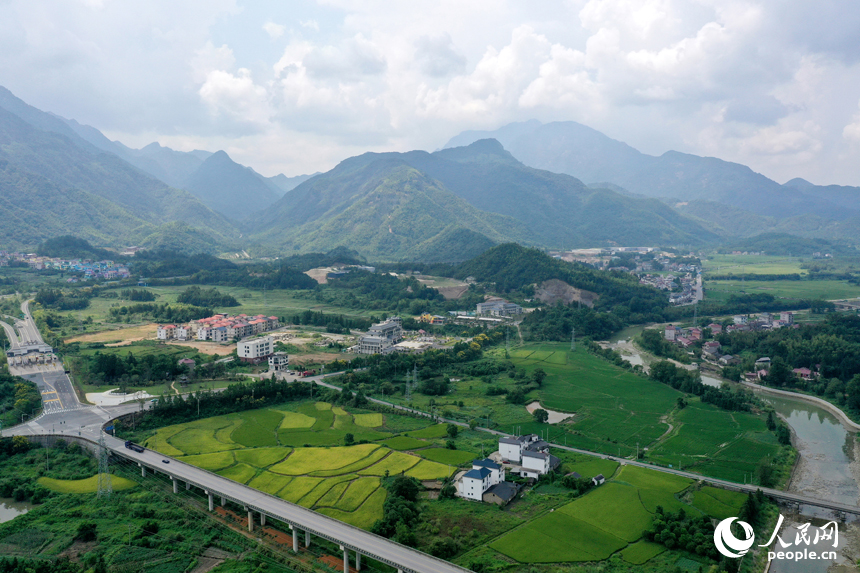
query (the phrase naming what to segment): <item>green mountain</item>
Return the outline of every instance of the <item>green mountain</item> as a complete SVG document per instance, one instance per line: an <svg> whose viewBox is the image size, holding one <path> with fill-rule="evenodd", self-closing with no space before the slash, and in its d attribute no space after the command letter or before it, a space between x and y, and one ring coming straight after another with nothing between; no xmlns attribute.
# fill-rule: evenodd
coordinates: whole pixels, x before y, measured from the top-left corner
<svg viewBox="0 0 860 573"><path fill-rule="evenodd" d="M0 230L0 242L18 246L33 246L52 236L72 234L99 244L119 245L137 242L155 233L165 223L178 222L204 229L221 244L232 242L239 234L225 218L211 210L188 192L172 188L146 174L114 154L106 152L78 136L70 126L58 118L26 105L6 91L0 91L0 161L4 161L2 193L4 209L0 212L6 219L18 223Z"/></svg>
<svg viewBox="0 0 860 573"><path fill-rule="evenodd" d="M373 259L441 261L465 260L497 243L510 241L557 248L618 244L700 244L717 239L716 235L657 200L626 196L607 189L590 189L575 178L530 168L517 161L494 140L483 140L466 147L435 152L369 153L348 159L326 174L317 175L287 194L271 208L254 216L253 238L261 244L274 244L304 252L325 250L344 244Z"/></svg>
<svg viewBox="0 0 860 573"><path fill-rule="evenodd" d="M339 246L346 246L366 257L378 260L415 260L418 255L424 255L435 245L456 256L452 260L463 260L471 254L475 242L480 245L514 239L524 240L529 230L511 218L481 212L426 175L411 167L395 155L364 154L344 161L328 173L316 176L288 193L271 208L257 215L254 240L302 252L327 251Z"/></svg>
<svg viewBox="0 0 860 573"><path fill-rule="evenodd" d="M600 298L597 306L604 309L619 305L661 308L667 304L664 296L654 288L640 285L636 277L627 273L599 271L587 265L567 262L550 256L539 250L511 243L497 246L472 259L455 266L446 274L455 278L464 279L472 276L479 282L494 283L496 292L509 292L555 279L563 282L575 288L582 289L598 294ZM637 312L641 312L642 308L633 308Z"/></svg>
<svg viewBox="0 0 860 573"><path fill-rule="evenodd" d="M257 211L263 210L273 204L280 195L280 189L250 168L237 164L223 151L218 151L207 158L188 178L182 188L192 193L212 209L232 220L238 221Z"/></svg>
<svg viewBox="0 0 860 573"><path fill-rule="evenodd" d="M402 155L406 162L443 183L453 192L479 209L512 217L530 227L530 242L544 246L563 248L604 245L700 244L717 239L716 235L657 200L633 197L607 189L591 189L573 177L528 167L517 160L495 140L487 138L463 147L445 149L432 154L416 151Z"/></svg>
<svg viewBox="0 0 860 573"><path fill-rule="evenodd" d="M745 210L757 215L781 218L812 215L836 221L857 217L860 213L860 189L802 185L781 185L743 165L714 158L669 151L658 157L643 154L626 144L612 139L593 129L574 122L557 122L546 124L532 121L509 125L492 132L465 132L453 138L445 147L459 147L487 137L497 138L517 159L532 167L571 175L585 182L610 182L631 192L651 197L688 201L702 200L720 203Z"/></svg>

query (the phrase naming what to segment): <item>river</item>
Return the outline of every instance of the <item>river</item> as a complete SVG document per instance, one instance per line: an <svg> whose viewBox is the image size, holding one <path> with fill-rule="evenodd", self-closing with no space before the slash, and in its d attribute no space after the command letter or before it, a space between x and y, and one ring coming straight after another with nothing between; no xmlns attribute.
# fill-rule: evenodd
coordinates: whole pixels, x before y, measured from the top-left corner
<svg viewBox="0 0 860 573"><path fill-rule="evenodd" d="M846 430L835 416L823 409L805 401L769 395L762 393L761 398L771 404L792 429L794 436L794 444L799 453L799 460L792 474L789 491L807 494L814 497L856 505L860 496L858 481L860 476L854 435ZM840 554L836 561L812 560L793 561L775 560L770 568L770 573L822 573L839 570L856 571L855 567L848 564L844 555ZM789 551L796 548L798 526L812 522L809 529L811 539L817 527L834 518L830 512L803 507L801 516L786 514L786 524L781 535L782 539L794 545L784 550ZM857 545L857 524L848 525L839 523L839 550L845 550L847 545ZM820 551L833 548L820 543L808 549ZM853 548L849 552L853 555L857 549Z"/></svg>
<svg viewBox="0 0 860 573"><path fill-rule="evenodd" d="M22 515L26 513L35 506L26 502L17 502L9 498L0 498L0 523L10 521L19 515Z"/></svg>

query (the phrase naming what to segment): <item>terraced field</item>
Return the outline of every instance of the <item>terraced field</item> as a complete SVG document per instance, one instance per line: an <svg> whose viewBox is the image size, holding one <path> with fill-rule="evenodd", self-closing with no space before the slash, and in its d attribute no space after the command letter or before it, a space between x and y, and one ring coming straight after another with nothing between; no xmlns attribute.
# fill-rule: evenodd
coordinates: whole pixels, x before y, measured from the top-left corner
<svg viewBox="0 0 860 573"><path fill-rule="evenodd" d="M447 436L445 425L431 425L399 435L385 427L385 417L378 413L352 414L343 409L324 402L294 404L295 412L273 408L256 410L216 417L163 428L144 443L148 447L186 462L360 527L369 528L381 515L386 493L380 479L402 472L423 481L446 477L461 464L467 463L476 457L474 453L440 448L438 442ZM370 443L342 446L346 433L351 433L356 441L366 440Z"/></svg>

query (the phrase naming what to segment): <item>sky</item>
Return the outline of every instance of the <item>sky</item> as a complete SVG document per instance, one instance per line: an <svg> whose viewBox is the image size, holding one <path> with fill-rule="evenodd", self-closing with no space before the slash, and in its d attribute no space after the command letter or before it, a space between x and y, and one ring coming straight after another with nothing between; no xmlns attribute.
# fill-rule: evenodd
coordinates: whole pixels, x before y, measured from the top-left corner
<svg viewBox="0 0 860 573"><path fill-rule="evenodd" d="M268 176L283 173L289 176L328 170L345 158L368 151L436 150L464 129L495 129L513 121L577 121L652 155L674 150L743 163L781 183L798 176L817 184L860 185L860 10L843 1L789 2L782 0L622 0L452 1L306 0L244 2L237 0L0 0L0 84L31 105L90 125L134 148L156 142L180 150L225 150L235 160Z"/></svg>

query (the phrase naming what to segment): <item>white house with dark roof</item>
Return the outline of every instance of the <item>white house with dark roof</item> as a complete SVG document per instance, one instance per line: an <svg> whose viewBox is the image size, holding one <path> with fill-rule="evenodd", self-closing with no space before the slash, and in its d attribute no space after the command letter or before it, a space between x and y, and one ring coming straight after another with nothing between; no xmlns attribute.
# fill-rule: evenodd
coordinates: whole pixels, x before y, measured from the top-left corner
<svg viewBox="0 0 860 573"><path fill-rule="evenodd" d="M493 486L504 481L504 468L500 465L488 459L473 461L473 469L465 473L460 480L459 495L464 498L483 501L483 496L486 491Z"/></svg>
<svg viewBox="0 0 860 573"><path fill-rule="evenodd" d="M540 451L524 450L522 453L522 467L521 476L537 479L540 475L544 475L550 473L551 459L550 453Z"/></svg>

